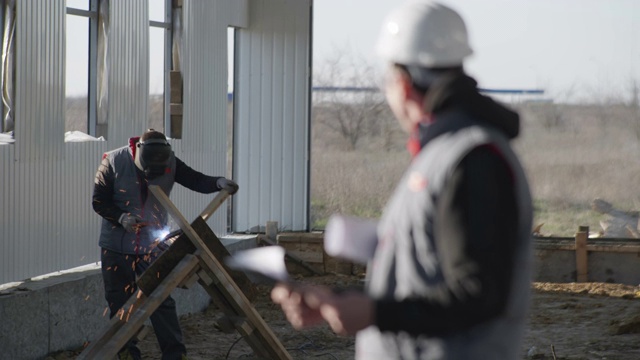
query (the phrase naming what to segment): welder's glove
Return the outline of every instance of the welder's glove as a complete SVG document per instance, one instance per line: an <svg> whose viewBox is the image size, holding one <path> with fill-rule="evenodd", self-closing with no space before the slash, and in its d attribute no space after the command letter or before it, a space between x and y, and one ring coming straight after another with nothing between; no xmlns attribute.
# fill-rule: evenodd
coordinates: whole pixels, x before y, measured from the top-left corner
<svg viewBox="0 0 640 360"><path fill-rule="evenodd" d="M139 216L128 213L123 213L119 219L119 223L124 227L127 232L133 233L137 233L143 225L142 218Z"/></svg>
<svg viewBox="0 0 640 360"><path fill-rule="evenodd" d="M225 190L231 195L235 194L238 190L239 188L238 184L231 180L222 177L217 180L217 185L218 189L223 190Z"/></svg>

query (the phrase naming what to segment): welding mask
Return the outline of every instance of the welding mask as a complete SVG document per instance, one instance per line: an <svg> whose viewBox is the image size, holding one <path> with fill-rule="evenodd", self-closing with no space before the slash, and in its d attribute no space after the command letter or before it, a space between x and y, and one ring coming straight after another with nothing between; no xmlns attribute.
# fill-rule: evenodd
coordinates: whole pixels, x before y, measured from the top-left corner
<svg viewBox="0 0 640 360"><path fill-rule="evenodd" d="M172 151L169 143L163 139L146 139L148 140L138 142L135 160L137 167L142 170L147 178L154 178L163 175L168 167Z"/></svg>

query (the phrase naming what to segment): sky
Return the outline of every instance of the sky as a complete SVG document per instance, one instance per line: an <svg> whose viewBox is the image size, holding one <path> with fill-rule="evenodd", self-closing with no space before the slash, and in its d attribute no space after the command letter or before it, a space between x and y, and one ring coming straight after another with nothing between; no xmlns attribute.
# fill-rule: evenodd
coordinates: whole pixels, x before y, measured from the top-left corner
<svg viewBox="0 0 640 360"><path fill-rule="evenodd" d="M640 83L640 1L634 0L441 0L447 5L459 12L465 21L474 53L465 64L468 73L477 79L480 87L498 89L512 88L545 90L545 96L558 100L589 100L618 99L628 97L633 79ZM371 59L372 66L383 70L384 65L376 59L374 48L381 24L386 14L401 2L392 0L314 0L313 66L323 63L337 51L342 51L362 59Z"/></svg>
<svg viewBox="0 0 640 360"><path fill-rule="evenodd" d="M470 40L474 53L465 64L468 73L477 79L481 88L498 89L544 89L545 97L560 101L591 101L628 100L632 81L640 82L640 0L440 0L445 4L458 11L466 22ZM339 51L358 60L368 62L382 74L384 66L375 56L374 47L385 14L402 2L397 0L313 0L314 11L313 24L313 67L318 69ZM162 84L152 80L162 76L161 60L152 64L152 75L150 86L153 91L162 92ZM163 0L149 0L151 19L161 17ZM156 28L151 38L152 53L161 53L162 36ZM87 64L76 64L69 61L67 75L76 77L87 73L78 70L86 68ZM87 50L85 46L69 49L67 60L82 59ZM68 31L75 26L86 26L86 21L71 16ZM78 90L68 85L68 95L87 90L83 84ZM70 4L84 4L88 0L68 0ZM85 38L67 43L87 43ZM75 82L86 84L86 76Z"/></svg>

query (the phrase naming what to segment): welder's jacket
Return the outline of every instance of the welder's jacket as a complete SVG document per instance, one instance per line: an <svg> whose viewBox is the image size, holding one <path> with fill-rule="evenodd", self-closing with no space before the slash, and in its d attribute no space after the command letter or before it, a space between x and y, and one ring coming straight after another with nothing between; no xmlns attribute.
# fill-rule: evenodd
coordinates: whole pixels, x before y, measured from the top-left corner
<svg viewBox="0 0 640 360"><path fill-rule="evenodd" d="M179 159L172 152L167 166L163 174L150 180L146 179L143 172L136 167L134 160L135 143L138 138L132 138L129 145L111 151L104 154L102 162L96 174L92 204L94 209L102 218L99 246L106 249L125 254L148 254L153 250L166 228L169 218L166 210L148 189L148 185L157 185L169 196L175 182L195 191L203 193L211 193L219 190L217 183L218 177L208 176L192 169ZM140 216L146 225L137 233L128 233L118 221L122 213L129 213Z"/></svg>
<svg viewBox="0 0 640 360"><path fill-rule="evenodd" d="M441 85L445 88L434 96L434 122L420 128L421 149L405 173L383 213L378 228L378 245L373 259L368 267L366 291L376 303L375 324L357 334L356 359L363 360L418 359L422 360L483 359L519 359L529 299L531 260L531 237L532 207L528 184L523 170L509 143L509 138L516 137L518 130L518 115L476 92L475 81L465 76L460 76Z"/></svg>

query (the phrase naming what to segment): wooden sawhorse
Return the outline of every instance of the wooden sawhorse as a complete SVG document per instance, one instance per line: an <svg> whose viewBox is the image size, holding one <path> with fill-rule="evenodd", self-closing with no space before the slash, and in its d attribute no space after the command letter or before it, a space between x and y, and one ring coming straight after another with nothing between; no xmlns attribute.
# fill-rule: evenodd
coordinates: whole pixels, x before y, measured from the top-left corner
<svg viewBox="0 0 640 360"><path fill-rule="evenodd" d="M255 297L255 287L244 273L230 270L220 262L229 253L206 223L207 218L224 202L229 195L225 190L220 191L202 213L190 225L164 192L158 186L150 186L149 189L179 225L182 233L165 252L161 254L137 280L138 290L112 319L106 329L84 349L77 359L110 360L116 357L117 353L141 328L149 317L171 293L177 287L188 287L197 282L205 289L215 303L232 321L235 328L244 338L257 356L265 359L282 360L292 360L290 355L266 323L251 304L247 296ZM240 284L245 292L240 289Z"/></svg>

